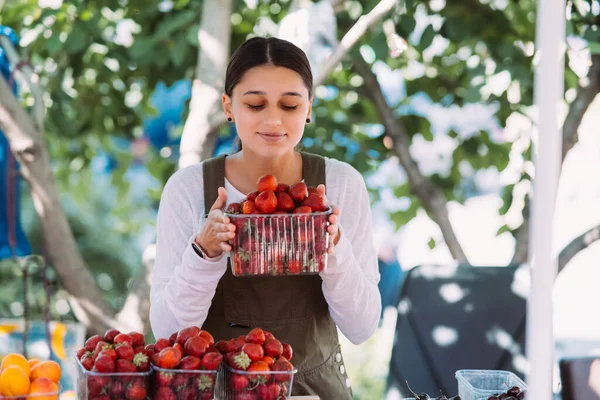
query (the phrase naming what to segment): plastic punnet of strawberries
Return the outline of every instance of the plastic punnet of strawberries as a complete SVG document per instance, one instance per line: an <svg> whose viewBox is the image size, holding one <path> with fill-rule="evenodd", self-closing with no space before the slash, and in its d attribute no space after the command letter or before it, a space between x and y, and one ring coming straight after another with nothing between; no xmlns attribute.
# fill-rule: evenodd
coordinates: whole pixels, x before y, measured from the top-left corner
<svg viewBox="0 0 600 400"><path fill-rule="evenodd" d="M239 399L272 400L281 400L291 395L294 374L297 372L290 361L293 355L293 351L290 345L279 341L271 333L256 327L246 335L237 337L227 341L220 341L214 346L224 354L225 365L223 377L223 386L225 393L225 398Z"/></svg>
<svg viewBox="0 0 600 400"><path fill-rule="evenodd" d="M84 347L78 350L75 355L79 364L78 385L78 399L100 399L119 398L133 400L142 400L148 398L149 377L151 373L150 360L150 352L144 342L144 337L141 333L135 332L124 334L115 329L110 329L103 336L97 335L91 337L85 342Z"/></svg>
<svg viewBox="0 0 600 400"><path fill-rule="evenodd" d="M167 400L190 400L194 399L211 400L215 398L215 389L217 373L223 359L222 354L216 349L213 337L210 333L196 326L191 326L174 333L167 339L159 339L153 346L152 364L154 372L152 379L152 393L154 399Z"/></svg>
<svg viewBox="0 0 600 400"><path fill-rule="evenodd" d="M314 187L308 187L303 181L290 186L278 183L274 175L264 175L257 181L257 191L249 193L243 201L231 203L226 207L225 212L236 227L236 237L231 241L232 249L231 256L233 274L237 276L264 275L283 275L316 274L326 269L328 235L327 231L328 217L331 213L331 209L326 203L325 197Z"/></svg>

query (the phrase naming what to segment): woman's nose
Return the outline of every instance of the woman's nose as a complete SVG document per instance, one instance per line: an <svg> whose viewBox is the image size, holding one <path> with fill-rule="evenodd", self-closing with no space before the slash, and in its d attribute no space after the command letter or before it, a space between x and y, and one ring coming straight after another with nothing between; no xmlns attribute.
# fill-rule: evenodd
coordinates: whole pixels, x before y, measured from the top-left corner
<svg viewBox="0 0 600 400"><path fill-rule="evenodd" d="M282 118L281 111L276 108L275 109L271 108L270 107L267 111L265 115L265 119L264 123L269 126L281 126L282 124Z"/></svg>

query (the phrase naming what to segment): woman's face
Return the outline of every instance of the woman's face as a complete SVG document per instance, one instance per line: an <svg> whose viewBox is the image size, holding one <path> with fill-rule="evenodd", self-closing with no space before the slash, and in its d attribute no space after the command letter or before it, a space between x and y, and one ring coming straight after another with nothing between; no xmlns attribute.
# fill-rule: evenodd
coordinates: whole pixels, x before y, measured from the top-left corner
<svg viewBox="0 0 600 400"><path fill-rule="evenodd" d="M234 119L239 136L244 148L266 158L274 158L292 151L302 138L306 119L310 117L312 101L309 97L308 91L300 75L291 69L269 65L251 68L244 75L239 83L234 87L232 97L223 94L223 105L227 116Z"/></svg>

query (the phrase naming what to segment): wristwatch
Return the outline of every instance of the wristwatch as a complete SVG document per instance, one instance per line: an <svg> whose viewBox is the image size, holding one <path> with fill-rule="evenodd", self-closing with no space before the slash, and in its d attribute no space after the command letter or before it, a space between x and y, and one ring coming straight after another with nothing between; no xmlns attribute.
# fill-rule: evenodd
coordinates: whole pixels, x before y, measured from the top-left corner
<svg viewBox="0 0 600 400"><path fill-rule="evenodd" d="M192 246L192 247L198 256L204 259L205 259L209 258L198 244L194 241L193 240L191 244Z"/></svg>

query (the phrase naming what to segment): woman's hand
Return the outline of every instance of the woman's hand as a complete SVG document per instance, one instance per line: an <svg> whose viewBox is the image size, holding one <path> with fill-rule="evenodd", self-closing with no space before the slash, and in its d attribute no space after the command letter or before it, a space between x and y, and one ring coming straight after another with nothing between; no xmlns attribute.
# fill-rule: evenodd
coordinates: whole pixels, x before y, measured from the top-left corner
<svg viewBox="0 0 600 400"><path fill-rule="evenodd" d="M226 207L227 196L226 191L223 187L219 187L217 199L211 208L200 233L196 236L195 241L201 248L205 252L207 257L212 258L218 257L224 252L232 251L229 241L235 237L235 231L236 227L231 222L229 218L223 213L222 209Z"/></svg>
<svg viewBox="0 0 600 400"><path fill-rule="evenodd" d="M331 207L333 213L329 215L329 225L327 229L329 234L329 241L327 250L328 254L332 253L336 244L337 244L340 238L340 233L339 228L337 223L340 213L340 211L338 207L330 203L325 194L325 186L321 183L317 188L317 189L325 200L325 204Z"/></svg>

